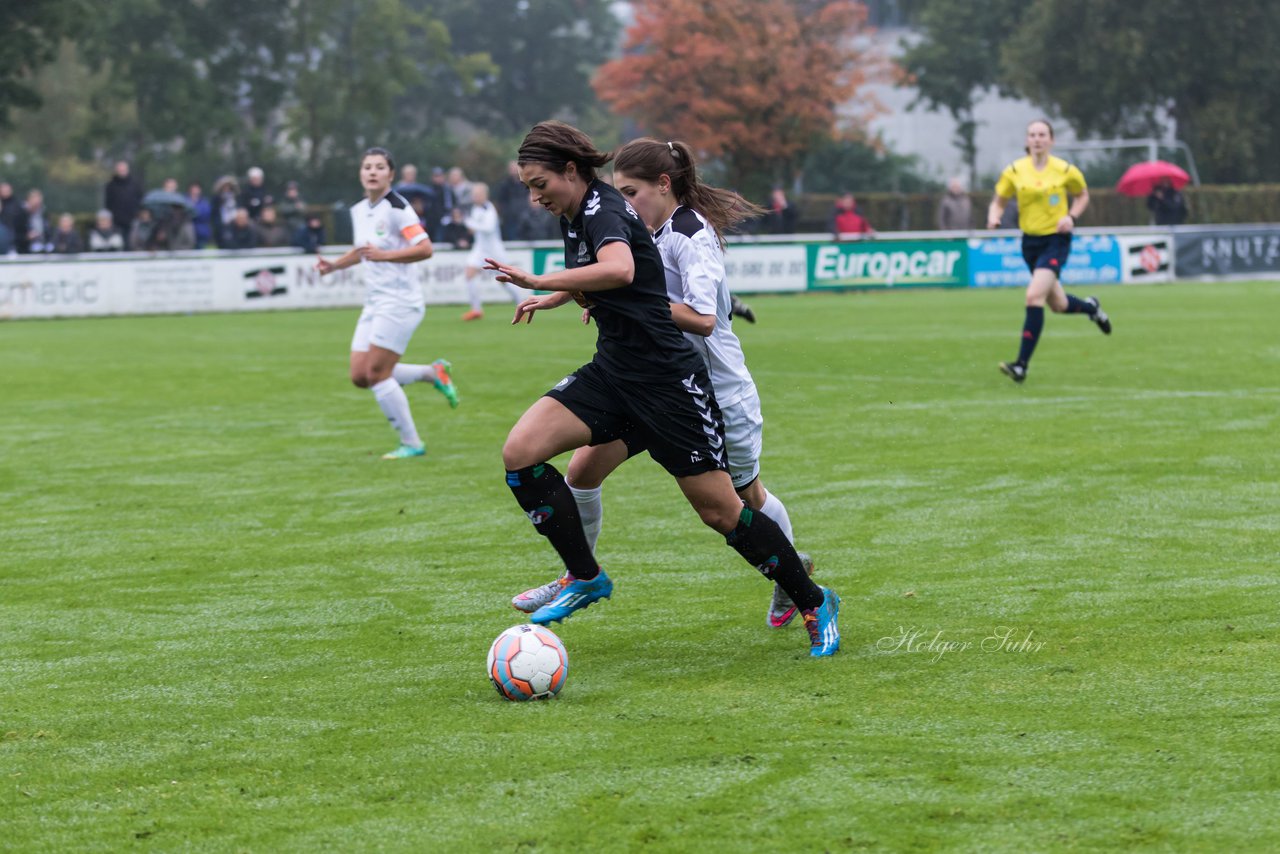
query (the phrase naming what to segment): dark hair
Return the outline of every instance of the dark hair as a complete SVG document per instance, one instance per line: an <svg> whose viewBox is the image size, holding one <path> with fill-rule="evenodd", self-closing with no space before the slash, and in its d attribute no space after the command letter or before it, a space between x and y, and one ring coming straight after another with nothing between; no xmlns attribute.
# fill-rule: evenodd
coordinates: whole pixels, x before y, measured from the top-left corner
<svg viewBox="0 0 1280 854"><path fill-rule="evenodd" d="M521 166L536 163L543 165L558 174L564 174L569 163L574 163L578 173L588 184L596 178L596 169L605 165L612 159L612 155L596 149L590 137L580 130L560 121L551 120L537 123L525 137L517 153L517 164Z"/></svg>
<svg viewBox="0 0 1280 854"><path fill-rule="evenodd" d="M714 230L721 249L725 247L724 231L746 220L764 214L764 209L748 201L733 191L712 187L701 182L698 176L692 149L684 142L661 142L651 138L640 138L624 145L615 152L614 170L644 181L656 182L663 173L669 177L677 201L695 210L706 218Z"/></svg>
<svg viewBox="0 0 1280 854"><path fill-rule="evenodd" d="M382 156L386 161L390 170L394 172L396 168L393 157L389 151L382 147L375 146L368 149L362 154L361 161L370 156Z"/></svg>
<svg viewBox="0 0 1280 854"><path fill-rule="evenodd" d="M1047 118L1038 118L1028 123L1027 127L1028 131L1032 124L1039 123L1045 124L1048 129L1051 140L1056 139L1052 125ZM1030 150L1029 146L1024 146L1024 150L1029 156Z"/></svg>

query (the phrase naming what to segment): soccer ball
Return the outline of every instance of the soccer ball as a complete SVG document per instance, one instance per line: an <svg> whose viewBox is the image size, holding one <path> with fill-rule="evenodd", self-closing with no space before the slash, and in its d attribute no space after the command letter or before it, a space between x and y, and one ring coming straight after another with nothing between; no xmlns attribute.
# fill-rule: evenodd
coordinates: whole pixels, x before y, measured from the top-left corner
<svg viewBox="0 0 1280 854"><path fill-rule="evenodd" d="M500 695L511 701L525 701L533 699L549 699L556 696L563 686L568 672L568 657L564 645L552 631L539 625L521 624L507 629L498 636L490 647L487 660L488 676Z"/></svg>

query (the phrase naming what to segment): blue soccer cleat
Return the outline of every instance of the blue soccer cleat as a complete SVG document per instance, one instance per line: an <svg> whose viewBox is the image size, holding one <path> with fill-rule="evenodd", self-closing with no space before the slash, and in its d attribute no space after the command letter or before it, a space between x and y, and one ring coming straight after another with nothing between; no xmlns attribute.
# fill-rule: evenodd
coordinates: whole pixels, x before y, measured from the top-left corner
<svg viewBox="0 0 1280 854"><path fill-rule="evenodd" d="M391 460L410 459L425 456L425 446L416 446L405 444L401 444L394 450L382 455L382 460Z"/></svg>
<svg viewBox="0 0 1280 854"><path fill-rule="evenodd" d="M802 611L805 627L809 633L811 645L810 655L815 657L830 656L839 651L840 637L837 623L840 602L840 598L832 589L822 588L824 595L823 602L819 607Z"/></svg>
<svg viewBox="0 0 1280 854"><path fill-rule="evenodd" d="M536 610L529 618L532 623L544 625L564 620L575 612L584 609L600 599L610 598L614 585L602 569L597 576L590 580L574 579L564 586L562 592L552 601Z"/></svg>

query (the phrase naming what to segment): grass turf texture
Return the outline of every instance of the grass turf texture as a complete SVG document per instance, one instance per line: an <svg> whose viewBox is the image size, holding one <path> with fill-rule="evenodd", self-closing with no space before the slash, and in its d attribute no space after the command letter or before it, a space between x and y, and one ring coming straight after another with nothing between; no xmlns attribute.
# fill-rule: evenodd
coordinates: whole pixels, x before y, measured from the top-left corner
<svg viewBox="0 0 1280 854"><path fill-rule="evenodd" d="M484 322L462 325L454 308L430 309L407 359L452 358L464 403L453 412L427 384L408 389L430 455L422 461L380 462L395 441L370 396L347 385L345 350L356 311L2 323L3 406L0 410L0 847L12 850L707 850L1273 850L1280 846L1277 745L1280 356L1275 330L1280 283L1230 283L1099 289L1117 332L1106 339L1084 317L1050 316L1026 386L1014 386L995 366L1015 353L1022 312L1018 290L751 298L761 322L739 327L767 414L764 480L787 504L800 542L842 597L843 650L834 660L810 661L802 628L766 629L769 587L684 505L673 482L645 457L630 462L608 483L601 558L617 583L616 596L556 628L570 650L570 679L556 702L504 703L485 680L484 653L498 632L520 620L508 597L556 572L554 553L520 513L503 481L499 445L523 408L589 355L595 338L568 309L511 329L496 308Z"/></svg>

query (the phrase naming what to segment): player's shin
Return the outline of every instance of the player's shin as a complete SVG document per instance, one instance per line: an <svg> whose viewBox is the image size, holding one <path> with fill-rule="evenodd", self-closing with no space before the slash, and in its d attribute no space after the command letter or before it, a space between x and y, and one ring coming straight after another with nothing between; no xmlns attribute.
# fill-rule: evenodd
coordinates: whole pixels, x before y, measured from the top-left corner
<svg viewBox="0 0 1280 854"><path fill-rule="evenodd" d="M506 473L507 483L516 499L539 533L546 537L557 551L570 575L583 581L595 578L599 571L580 519L576 502L564 478L556 468L548 463L542 463Z"/></svg>
<svg viewBox="0 0 1280 854"><path fill-rule="evenodd" d="M744 507L736 527L726 537L726 542L770 580L775 581L800 609L816 608L823 603L823 591L809 577L795 549L776 522L764 513Z"/></svg>

